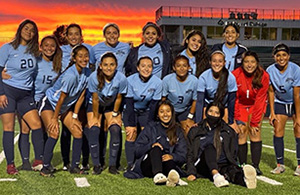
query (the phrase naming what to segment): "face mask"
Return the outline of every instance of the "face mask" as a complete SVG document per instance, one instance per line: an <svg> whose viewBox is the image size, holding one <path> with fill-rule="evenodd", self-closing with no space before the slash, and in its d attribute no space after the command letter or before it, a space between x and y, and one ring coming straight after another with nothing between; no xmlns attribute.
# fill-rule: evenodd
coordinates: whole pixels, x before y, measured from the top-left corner
<svg viewBox="0 0 300 195"><path fill-rule="evenodd" d="M214 128L215 127L221 122L221 118L219 117L212 116L210 115L206 115L207 118L206 119L207 122L211 128Z"/></svg>

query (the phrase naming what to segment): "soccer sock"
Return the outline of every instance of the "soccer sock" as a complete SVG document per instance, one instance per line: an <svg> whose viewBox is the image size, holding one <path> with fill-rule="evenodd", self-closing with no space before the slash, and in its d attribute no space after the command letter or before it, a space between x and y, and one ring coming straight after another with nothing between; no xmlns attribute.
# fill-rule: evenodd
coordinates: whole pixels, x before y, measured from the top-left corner
<svg viewBox="0 0 300 195"><path fill-rule="evenodd" d="M19 149L21 156L23 164L25 163L29 163L30 147L29 138L29 134L25 134L21 133L19 139L19 144L18 142Z"/></svg>
<svg viewBox="0 0 300 195"><path fill-rule="evenodd" d="M81 151L82 145L82 138L73 138L72 154L72 168L78 167L78 166L80 162Z"/></svg>
<svg viewBox="0 0 300 195"><path fill-rule="evenodd" d="M3 131L3 147L7 163L7 165L13 164L14 162L14 132L12 131Z"/></svg>
<svg viewBox="0 0 300 195"><path fill-rule="evenodd" d="M88 131L89 131L88 136L89 134L89 144L91 156L94 166L100 164L99 155L99 140L100 128L96 126L92 126Z"/></svg>
<svg viewBox="0 0 300 195"><path fill-rule="evenodd" d="M277 163L278 164L284 164L284 142L283 137L279 137L273 136L273 143L276 157Z"/></svg>
<svg viewBox="0 0 300 195"><path fill-rule="evenodd" d="M254 142L251 141L250 148L251 148L251 152L252 164L255 166L253 167L258 167L260 162L262 150L262 141Z"/></svg>
<svg viewBox="0 0 300 195"><path fill-rule="evenodd" d="M248 147L247 142L244 144L238 145L238 152L239 164L242 165L247 163L247 159Z"/></svg>
<svg viewBox="0 0 300 195"><path fill-rule="evenodd" d="M89 147L88 137L84 134L83 133L82 142L82 149L81 147L82 153L82 164L84 167L88 165L89 161L89 156L90 152Z"/></svg>
<svg viewBox="0 0 300 195"><path fill-rule="evenodd" d="M71 138L71 134L70 132L66 126L62 124L62 131L61 135L60 140L61 153L64 165L68 165L70 162L70 154Z"/></svg>
<svg viewBox="0 0 300 195"><path fill-rule="evenodd" d="M130 164L130 166L133 165L134 160L135 142L133 141L134 142L128 141L126 141L125 144L125 150L128 167Z"/></svg>
<svg viewBox="0 0 300 195"><path fill-rule="evenodd" d="M295 138L296 142L296 154L298 165L299 167L300 163L300 138Z"/></svg>
<svg viewBox="0 0 300 195"><path fill-rule="evenodd" d="M100 129L99 142L99 152L100 164L103 166L105 163L106 150L107 144L107 138L108 132L105 131Z"/></svg>
<svg viewBox="0 0 300 195"><path fill-rule="evenodd" d="M32 131L32 138L31 136L33 147L34 147L35 157L36 160L42 160L43 157L44 147L43 130L40 127L39 129L33 130Z"/></svg>
<svg viewBox="0 0 300 195"><path fill-rule="evenodd" d="M55 146L57 142L57 139L55 139L51 137L50 136L47 140L46 145L45 143L44 154L43 166L45 167L49 167L53 156L53 151Z"/></svg>
<svg viewBox="0 0 300 195"><path fill-rule="evenodd" d="M109 127L110 135L110 145L109 152L110 150L109 166L116 166L117 156L119 151L120 139L120 134L121 128L117 125L114 124Z"/></svg>
<svg viewBox="0 0 300 195"><path fill-rule="evenodd" d="M123 144L122 139L122 131L120 130L119 132L120 140L118 154L117 155L116 166L118 169L121 165L120 163L121 159L122 149Z"/></svg>

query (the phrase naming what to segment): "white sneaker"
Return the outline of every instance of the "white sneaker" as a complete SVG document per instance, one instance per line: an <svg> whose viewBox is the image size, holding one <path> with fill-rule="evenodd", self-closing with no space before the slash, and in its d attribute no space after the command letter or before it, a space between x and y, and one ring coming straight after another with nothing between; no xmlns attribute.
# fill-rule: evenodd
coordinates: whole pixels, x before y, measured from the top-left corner
<svg viewBox="0 0 300 195"><path fill-rule="evenodd" d="M153 180L155 184L159 184L166 183L167 182L167 178L164 174L160 173L158 173L154 176Z"/></svg>
<svg viewBox="0 0 300 195"><path fill-rule="evenodd" d="M257 175L256 170L253 166L246 164L248 165L244 165L243 168L244 176L244 180L248 189L255 189L257 185L257 181L256 177Z"/></svg>
<svg viewBox="0 0 300 195"><path fill-rule="evenodd" d="M222 187L224 187L229 186L229 182L225 179L223 175L220 174L214 178L214 185L219 188Z"/></svg>
<svg viewBox="0 0 300 195"><path fill-rule="evenodd" d="M270 172L273 174L280 174L284 172L285 170L285 166L281 164L278 164L276 168Z"/></svg>
<svg viewBox="0 0 300 195"><path fill-rule="evenodd" d="M185 186L189 184L181 179L179 179L179 181L177 185L181 186Z"/></svg>
<svg viewBox="0 0 300 195"><path fill-rule="evenodd" d="M175 187L178 183L180 179L180 177L177 171L173 169L168 173L167 183L165 184L170 187Z"/></svg>
<svg viewBox="0 0 300 195"><path fill-rule="evenodd" d="M300 166L297 166L297 167L294 173L294 176L300 176Z"/></svg>

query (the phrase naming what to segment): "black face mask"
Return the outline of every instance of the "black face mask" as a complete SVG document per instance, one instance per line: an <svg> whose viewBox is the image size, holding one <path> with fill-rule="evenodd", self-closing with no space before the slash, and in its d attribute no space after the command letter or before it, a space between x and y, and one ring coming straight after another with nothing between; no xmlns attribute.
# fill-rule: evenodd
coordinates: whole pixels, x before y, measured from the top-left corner
<svg viewBox="0 0 300 195"><path fill-rule="evenodd" d="M210 127L210 128L214 128L221 122L221 118L219 117L217 117L206 114L206 118L207 116L206 120Z"/></svg>

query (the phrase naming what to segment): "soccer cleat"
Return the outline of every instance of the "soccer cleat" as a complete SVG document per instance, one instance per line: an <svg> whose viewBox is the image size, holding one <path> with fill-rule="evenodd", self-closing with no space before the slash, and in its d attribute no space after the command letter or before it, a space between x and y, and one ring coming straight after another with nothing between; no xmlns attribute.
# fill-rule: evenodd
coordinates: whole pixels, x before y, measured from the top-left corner
<svg viewBox="0 0 300 195"><path fill-rule="evenodd" d="M85 164L87 165L83 165L82 164L81 169L85 171L89 171L90 169L90 168L89 164Z"/></svg>
<svg viewBox="0 0 300 195"><path fill-rule="evenodd" d="M21 165L21 170L30 171L32 171L32 168L30 163L28 162L23 162L22 167Z"/></svg>
<svg viewBox="0 0 300 195"><path fill-rule="evenodd" d="M294 176L300 176L300 166L299 164L296 168L295 173L294 171Z"/></svg>
<svg viewBox="0 0 300 195"><path fill-rule="evenodd" d="M224 187L229 186L229 182L225 179L223 175L220 174L214 178L214 185L219 188L222 187Z"/></svg>
<svg viewBox="0 0 300 195"><path fill-rule="evenodd" d="M88 172L84 170L79 168L80 167L76 167L72 168L71 166L70 171L71 174L76 174L87 175L88 173Z"/></svg>
<svg viewBox="0 0 300 195"><path fill-rule="evenodd" d="M70 169L70 164L65 164L67 165L64 165L62 170L65 171L69 171Z"/></svg>
<svg viewBox="0 0 300 195"><path fill-rule="evenodd" d="M270 172L273 174L280 174L284 172L285 170L285 166L281 164L277 164L277 167L273 170Z"/></svg>
<svg viewBox="0 0 300 195"><path fill-rule="evenodd" d="M18 175L19 173L14 164L9 164L11 165L7 165L7 173L10 175Z"/></svg>
<svg viewBox="0 0 300 195"><path fill-rule="evenodd" d="M253 166L249 165L245 165L244 167L243 165L244 179L244 180L248 189L255 189L257 185L257 180L256 178L257 174L256 170Z"/></svg>
<svg viewBox="0 0 300 195"><path fill-rule="evenodd" d="M174 187L178 184L180 177L177 171L173 169L168 173L168 175L166 185L166 186L170 187Z"/></svg>
<svg viewBox="0 0 300 195"><path fill-rule="evenodd" d="M179 181L177 185L180 186L185 186L189 184L181 179L179 179Z"/></svg>
<svg viewBox="0 0 300 195"><path fill-rule="evenodd" d="M43 167L43 161L41 160L34 160L34 161L32 165L32 170L35 171L41 171Z"/></svg>
<svg viewBox="0 0 300 195"><path fill-rule="evenodd" d="M115 174L119 174L119 172L116 167L117 166L109 166L109 171L108 169L109 173L117 175Z"/></svg>
<svg viewBox="0 0 300 195"><path fill-rule="evenodd" d="M103 170L101 166L102 165L97 165L93 167L93 172L92 173L93 175L97 175L101 174L101 173Z"/></svg>
<svg viewBox="0 0 300 195"><path fill-rule="evenodd" d="M254 169L255 168L257 175L258 176L263 175L263 173L257 165L257 167L253 165Z"/></svg>
<svg viewBox="0 0 300 195"><path fill-rule="evenodd" d="M164 174L160 173L158 173L154 176L153 180L155 184L162 184L167 182L167 178Z"/></svg>
<svg viewBox="0 0 300 195"><path fill-rule="evenodd" d="M40 175L46 177L53 177L54 176L52 170L48 169L50 168L44 167L43 167L40 172Z"/></svg>

